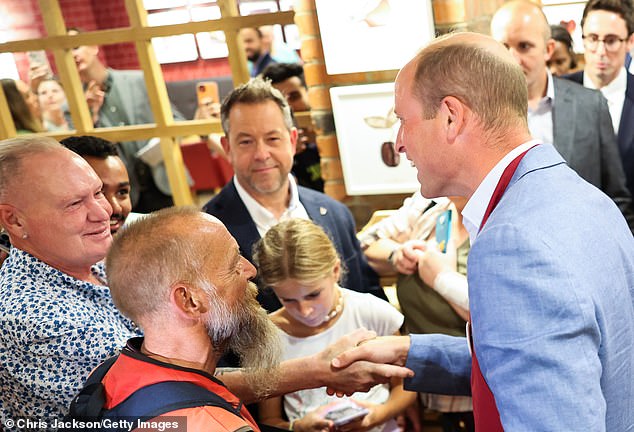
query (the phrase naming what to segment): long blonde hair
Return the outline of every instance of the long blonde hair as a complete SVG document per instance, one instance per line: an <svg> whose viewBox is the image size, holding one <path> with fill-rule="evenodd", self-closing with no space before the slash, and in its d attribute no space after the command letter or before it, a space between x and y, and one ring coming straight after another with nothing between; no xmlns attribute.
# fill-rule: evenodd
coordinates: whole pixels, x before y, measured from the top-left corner
<svg viewBox="0 0 634 432"><path fill-rule="evenodd" d="M254 247L253 259L258 269L260 277L266 286L273 286L285 280L292 279L306 283L312 283L331 275L339 260L337 252L331 240L321 227L308 220L300 219L292 219L280 223L271 228Z"/></svg>

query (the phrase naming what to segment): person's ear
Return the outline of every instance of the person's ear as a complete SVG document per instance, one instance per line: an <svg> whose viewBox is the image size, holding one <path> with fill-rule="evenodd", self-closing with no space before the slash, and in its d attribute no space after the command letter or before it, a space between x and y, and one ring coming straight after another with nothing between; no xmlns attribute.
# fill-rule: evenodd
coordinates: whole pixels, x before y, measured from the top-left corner
<svg viewBox="0 0 634 432"><path fill-rule="evenodd" d="M550 38L547 42L545 48L546 49L545 56L545 61L549 61L553 55L555 50L556 41L554 39Z"/></svg>
<svg viewBox="0 0 634 432"><path fill-rule="evenodd" d="M296 154L298 137L298 132L297 128L293 127L289 130L289 132L290 140L292 148L292 154L294 155Z"/></svg>
<svg viewBox="0 0 634 432"><path fill-rule="evenodd" d="M341 262L338 258L333 269L333 276L335 281L339 281L341 274Z"/></svg>
<svg viewBox="0 0 634 432"><path fill-rule="evenodd" d="M208 311L208 305L203 290L191 286L183 283L175 283L171 289L171 303L180 315L189 319L197 319Z"/></svg>
<svg viewBox="0 0 634 432"><path fill-rule="evenodd" d="M628 52L632 53L632 51L634 48L634 33L628 37L626 41L627 47Z"/></svg>
<svg viewBox="0 0 634 432"><path fill-rule="evenodd" d="M18 238L23 238L26 233L22 216L18 210L13 206L9 204L0 204L0 224L9 234L12 240Z"/></svg>
<svg viewBox="0 0 634 432"><path fill-rule="evenodd" d="M225 136L221 136L220 138L220 142L225 153L228 159L229 157L230 159L230 146L229 139Z"/></svg>
<svg viewBox="0 0 634 432"><path fill-rule="evenodd" d="M441 102L439 110L446 122L445 127L448 142L451 143L455 141L462 132L466 120L467 108L458 98L451 96L446 96Z"/></svg>

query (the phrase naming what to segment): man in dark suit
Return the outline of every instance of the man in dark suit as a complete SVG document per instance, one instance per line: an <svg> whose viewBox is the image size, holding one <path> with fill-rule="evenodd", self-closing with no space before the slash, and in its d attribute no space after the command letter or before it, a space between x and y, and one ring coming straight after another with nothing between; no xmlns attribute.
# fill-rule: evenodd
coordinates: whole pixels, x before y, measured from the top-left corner
<svg viewBox="0 0 634 432"><path fill-rule="evenodd" d="M603 191L614 200L628 221L630 228L634 232L634 211L630 193L627 189L625 175L623 170L607 104L601 93L553 76L549 72L546 63L555 48L547 20L539 6L526 0L515 0L506 3L494 14L491 24L491 33L494 39L504 44L511 52L522 68L528 83L528 124L532 135L546 143L552 143L568 164L583 178Z"/></svg>
<svg viewBox="0 0 634 432"><path fill-rule="evenodd" d="M293 125L290 109L283 95L262 79L256 78L234 90L224 102L221 111L221 119L225 135L220 141L234 169L235 177L221 192L204 206L205 211L221 220L236 239L244 257L251 261L253 246L270 227L287 218L301 218L310 219L323 227L333 240L347 273L341 285L356 291L372 293L385 300L385 295L378 282L378 277L369 266L357 240L355 225L351 214L345 206L322 193L299 186L290 174L298 136L297 130ZM258 299L267 310L273 311L281 306L273 294L260 288Z"/></svg>
<svg viewBox="0 0 634 432"><path fill-rule="evenodd" d="M585 6L581 23L584 41L584 53L585 63L584 70L567 76L571 80L590 88L599 89L607 99L613 123L614 130L617 135L618 146L630 193L634 192L634 75L628 73L625 67L625 60L628 50L634 43L634 20L631 3L623 0L590 0Z"/></svg>

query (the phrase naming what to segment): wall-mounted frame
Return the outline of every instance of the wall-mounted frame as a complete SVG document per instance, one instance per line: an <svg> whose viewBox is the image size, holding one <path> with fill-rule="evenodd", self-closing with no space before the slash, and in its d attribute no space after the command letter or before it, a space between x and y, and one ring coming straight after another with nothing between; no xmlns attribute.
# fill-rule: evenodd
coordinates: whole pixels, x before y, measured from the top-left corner
<svg viewBox="0 0 634 432"><path fill-rule="evenodd" d="M568 29L571 33L573 40L573 47L575 52L579 53L583 53L584 49L581 25L580 25L586 1L572 1L563 3L559 0L546 0L542 2L542 9L547 18L549 24L561 24L573 21L572 27Z"/></svg>
<svg viewBox="0 0 634 432"><path fill-rule="evenodd" d="M347 73L399 69L423 47L433 39L435 34L432 10L430 0L348 0L344 1L316 0L316 6L327 72L331 75Z"/></svg>
<svg viewBox="0 0 634 432"><path fill-rule="evenodd" d="M335 87L330 89L333 111L346 190L348 195L361 195L411 193L420 188L415 169L403 154L394 159L387 155L387 164L384 152L389 150L387 142L394 142L399 125L393 115L394 83L375 84ZM388 166L388 162L397 166Z"/></svg>

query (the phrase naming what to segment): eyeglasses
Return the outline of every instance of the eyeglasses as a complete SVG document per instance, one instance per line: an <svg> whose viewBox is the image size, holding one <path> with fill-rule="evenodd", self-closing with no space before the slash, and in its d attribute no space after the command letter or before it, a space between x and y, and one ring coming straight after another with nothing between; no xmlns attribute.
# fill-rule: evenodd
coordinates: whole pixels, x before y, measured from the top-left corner
<svg viewBox="0 0 634 432"><path fill-rule="evenodd" d="M591 51L597 50L600 42L603 42L606 51L610 52L614 52L618 50L623 42L626 40L615 35L608 35L601 39L595 34L591 34L587 35L582 36L585 48Z"/></svg>

